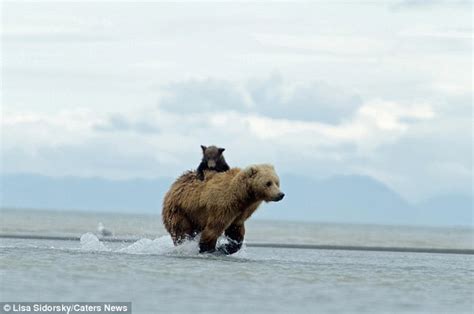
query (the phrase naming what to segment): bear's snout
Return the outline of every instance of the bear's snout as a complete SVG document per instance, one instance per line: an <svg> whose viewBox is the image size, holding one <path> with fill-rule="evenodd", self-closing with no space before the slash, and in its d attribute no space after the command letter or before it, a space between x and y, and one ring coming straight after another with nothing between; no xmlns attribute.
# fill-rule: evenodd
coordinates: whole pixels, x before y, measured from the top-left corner
<svg viewBox="0 0 474 314"><path fill-rule="evenodd" d="M275 197L274 201L277 202L283 199L285 195L283 192L281 192Z"/></svg>
<svg viewBox="0 0 474 314"><path fill-rule="evenodd" d="M211 169L214 169L216 166L216 161L211 159L212 160L208 160L207 165L208 163L208 167Z"/></svg>

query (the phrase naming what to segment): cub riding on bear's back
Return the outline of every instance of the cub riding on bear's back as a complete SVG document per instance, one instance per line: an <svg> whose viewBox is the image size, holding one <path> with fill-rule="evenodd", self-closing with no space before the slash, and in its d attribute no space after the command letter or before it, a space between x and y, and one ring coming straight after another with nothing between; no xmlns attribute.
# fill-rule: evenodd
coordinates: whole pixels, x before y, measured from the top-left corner
<svg viewBox="0 0 474 314"><path fill-rule="evenodd" d="M226 162L222 154L226 149L214 146L207 146L201 145L203 156L201 162L197 169L197 173L198 177L202 182L204 179L204 171L209 170L219 172L223 172L229 170L230 168Z"/></svg>
<svg viewBox="0 0 474 314"><path fill-rule="evenodd" d="M204 181L200 179L197 171L187 171L174 182L164 198L162 216L165 227L170 234L175 245L181 244L184 240L194 238L197 234L201 233L199 245L201 252L212 252L216 250L226 254L233 254L241 248L245 232L244 222L249 218L262 202L279 201L285 196L279 189L280 182L273 166L267 164L251 165L245 169L233 168L224 172L207 172ZM225 245L216 249L216 241L224 233L229 242Z"/></svg>

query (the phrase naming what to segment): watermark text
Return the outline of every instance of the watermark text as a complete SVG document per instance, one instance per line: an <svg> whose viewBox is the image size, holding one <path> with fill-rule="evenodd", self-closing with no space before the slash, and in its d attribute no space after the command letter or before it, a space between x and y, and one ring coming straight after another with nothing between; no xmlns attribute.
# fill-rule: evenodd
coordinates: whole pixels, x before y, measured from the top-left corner
<svg viewBox="0 0 474 314"><path fill-rule="evenodd" d="M13 313L56 313L61 314L84 313L119 313L132 314L132 307L131 302L0 302L0 314Z"/></svg>

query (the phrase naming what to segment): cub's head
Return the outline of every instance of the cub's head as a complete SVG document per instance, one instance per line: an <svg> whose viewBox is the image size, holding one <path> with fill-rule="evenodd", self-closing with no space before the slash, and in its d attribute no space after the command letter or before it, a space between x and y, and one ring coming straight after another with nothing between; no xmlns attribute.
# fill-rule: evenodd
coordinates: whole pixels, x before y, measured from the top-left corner
<svg viewBox="0 0 474 314"><path fill-rule="evenodd" d="M285 195L280 189L280 181L278 176L275 171L274 167L272 165L264 164L250 166L244 169L245 179L249 188L255 195L257 199L262 200L268 202L272 201L277 202L283 199Z"/></svg>
<svg viewBox="0 0 474 314"><path fill-rule="evenodd" d="M211 169L215 169L217 165L217 163L223 159L223 155L222 154L225 150L225 148L222 148L214 146L209 146L207 147L203 145L201 145L203 155L202 162L206 163L208 168Z"/></svg>

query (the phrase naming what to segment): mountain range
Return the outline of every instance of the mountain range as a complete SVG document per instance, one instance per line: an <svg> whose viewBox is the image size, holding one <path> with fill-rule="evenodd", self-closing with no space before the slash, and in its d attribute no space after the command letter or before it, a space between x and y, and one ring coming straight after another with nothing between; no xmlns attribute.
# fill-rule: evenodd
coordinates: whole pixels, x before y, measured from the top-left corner
<svg viewBox="0 0 474 314"><path fill-rule="evenodd" d="M282 189L286 195L284 200L278 203L266 204L254 214L255 218L281 220L351 223L384 224L436 225L473 225L472 195L439 195L416 204L410 203L385 185L371 177L354 175L335 176L320 180L291 175L281 175ZM118 180L98 178L68 177L54 177L32 174L5 174L1 176L0 197L1 208L68 209L91 211L131 213L160 213L162 199L173 180L169 178Z"/></svg>

